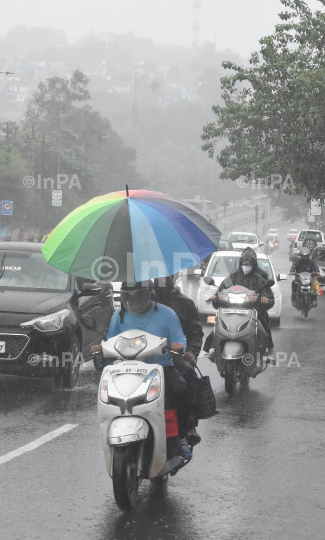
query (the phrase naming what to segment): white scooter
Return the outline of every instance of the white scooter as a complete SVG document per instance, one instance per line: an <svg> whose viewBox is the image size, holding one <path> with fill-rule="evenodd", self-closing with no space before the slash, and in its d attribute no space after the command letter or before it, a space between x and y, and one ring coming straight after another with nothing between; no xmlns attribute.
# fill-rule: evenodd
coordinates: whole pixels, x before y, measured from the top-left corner
<svg viewBox="0 0 325 540"><path fill-rule="evenodd" d="M108 473L112 477L114 494L117 505L124 511L136 505L139 484L144 479L150 479L153 483L162 484L166 482L169 474L173 475L189 462L178 456L179 438L177 414L165 401L164 372L162 366L155 364L147 364L140 361L151 356L163 356L167 348L167 339L155 336L143 331L130 330L102 342L102 349L104 357L121 361L104 368L100 382L98 397L98 414L102 444Z"/></svg>

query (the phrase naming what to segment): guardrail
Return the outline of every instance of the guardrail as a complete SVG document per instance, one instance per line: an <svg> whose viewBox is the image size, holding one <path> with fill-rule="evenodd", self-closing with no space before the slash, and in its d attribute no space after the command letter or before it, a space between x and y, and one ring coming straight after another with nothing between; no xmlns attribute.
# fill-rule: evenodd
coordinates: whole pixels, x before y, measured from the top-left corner
<svg viewBox="0 0 325 540"><path fill-rule="evenodd" d="M234 230L240 225L242 225L248 223L255 222L255 213L253 214L245 217L234 221L228 222L226 222L222 228L224 230ZM272 228L291 221L289 219L285 218L279 216L279 218L271 222L268 222L266 225L267 228Z"/></svg>
<svg viewBox="0 0 325 540"><path fill-rule="evenodd" d="M41 242L44 235L26 234L21 234L23 235L18 235L6 236L0 237L0 242L7 241L29 242Z"/></svg>

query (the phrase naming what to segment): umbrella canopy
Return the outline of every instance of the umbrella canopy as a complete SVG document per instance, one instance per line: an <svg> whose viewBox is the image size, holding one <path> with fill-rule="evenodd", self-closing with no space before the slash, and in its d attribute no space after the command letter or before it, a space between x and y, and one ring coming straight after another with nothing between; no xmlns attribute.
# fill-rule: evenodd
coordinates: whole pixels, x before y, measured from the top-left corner
<svg viewBox="0 0 325 540"><path fill-rule="evenodd" d="M221 233L207 218L189 205L172 198L162 193L142 190L128 190L97 197L73 211L54 229L42 250L47 262L69 274L94 280L121 281L136 282L174 274L181 270L193 266L216 250Z"/></svg>

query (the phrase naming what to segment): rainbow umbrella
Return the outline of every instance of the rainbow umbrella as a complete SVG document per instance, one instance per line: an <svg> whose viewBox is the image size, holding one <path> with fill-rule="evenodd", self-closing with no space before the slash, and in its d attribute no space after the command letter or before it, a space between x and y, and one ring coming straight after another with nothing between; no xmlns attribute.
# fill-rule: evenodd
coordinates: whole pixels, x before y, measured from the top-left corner
<svg viewBox="0 0 325 540"><path fill-rule="evenodd" d="M94 198L84 205L80 206L63 219L52 232L42 250L48 263L69 274L95 280L106 281L141 281L171 275L195 265L217 249L221 233L204 215L198 212L191 206L162 193L142 190L127 190Z"/></svg>

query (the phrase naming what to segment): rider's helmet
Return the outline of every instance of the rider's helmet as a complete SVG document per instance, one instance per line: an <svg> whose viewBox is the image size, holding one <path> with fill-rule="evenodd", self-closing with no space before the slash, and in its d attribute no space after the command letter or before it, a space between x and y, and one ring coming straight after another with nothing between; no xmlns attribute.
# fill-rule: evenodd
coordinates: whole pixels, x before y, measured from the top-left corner
<svg viewBox="0 0 325 540"><path fill-rule="evenodd" d="M125 310L136 314L140 314L145 312L151 303L151 294L150 285L148 282L147 284L139 282L135 283L131 283L123 282L121 286L121 301Z"/></svg>
<svg viewBox="0 0 325 540"><path fill-rule="evenodd" d="M302 260L308 260L310 256L310 252L311 253L309 248L305 247L303 247L300 252L300 256Z"/></svg>

